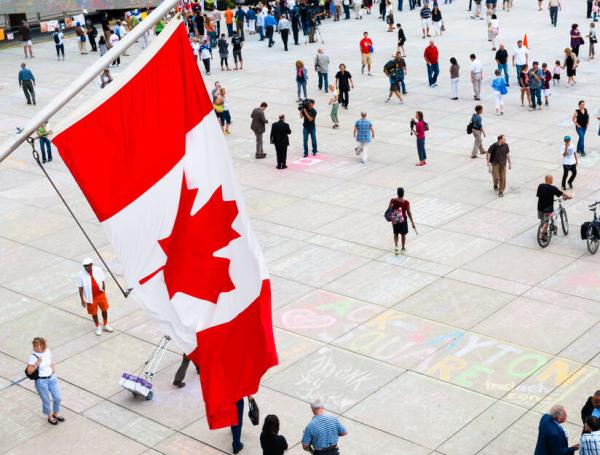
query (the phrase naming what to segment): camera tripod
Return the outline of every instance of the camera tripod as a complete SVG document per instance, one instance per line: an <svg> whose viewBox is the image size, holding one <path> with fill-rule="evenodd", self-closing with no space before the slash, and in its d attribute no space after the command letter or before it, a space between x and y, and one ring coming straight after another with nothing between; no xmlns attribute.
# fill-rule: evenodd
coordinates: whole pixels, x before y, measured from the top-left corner
<svg viewBox="0 0 600 455"><path fill-rule="evenodd" d="M315 32L320 39L322 44L324 44L324 40L320 31L319 25L318 24L318 20L320 17L324 17L325 13L324 12L316 14L312 17L311 29L305 40L305 46L308 42L313 43L318 42L318 39L315 39Z"/></svg>
<svg viewBox="0 0 600 455"><path fill-rule="evenodd" d="M315 34L317 34L320 39L322 44L324 44L324 40L320 31L319 27L315 24L311 29L311 30L305 39L305 45L309 43L309 42L314 43L320 41L317 39L313 39L315 38Z"/></svg>

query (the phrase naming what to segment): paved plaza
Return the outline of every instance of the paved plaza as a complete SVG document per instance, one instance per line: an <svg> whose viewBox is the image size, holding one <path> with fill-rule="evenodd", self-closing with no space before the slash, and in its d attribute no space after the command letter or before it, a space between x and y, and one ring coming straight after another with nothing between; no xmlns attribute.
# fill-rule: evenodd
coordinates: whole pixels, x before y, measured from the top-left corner
<svg viewBox="0 0 600 455"><path fill-rule="evenodd" d="M279 40L272 50L255 36L246 36L244 71L220 72L216 51L213 74L204 79L209 89L217 79L227 88L233 123L227 139L255 230L267 260L273 287L273 324L281 364L267 373L256 396L262 415L277 414L293 455L304 453L299 439L311 416L309 401L321 396L328 410L338 415L350 434L339 441L344 455L481 454L485 455L533 454L539 419L555 403L566 405L571 445L579 441L581 407L600 384L600 255L591 256L579 236L579 225L591 217L586 206L600 198L600 151L595 114L600 105L599 65L587 60L587 44L582 47L576 87L553 88L549 108L534 113L520 106L513 68L503 117L495 117L491 85L494 58L484 22L470 19L462 2L441 6L447 31L436 43L441 53L439 87L428 87L417 11L394 12L407 36L408 94L404 104L384 103L389 85L381 67L395 53L396 37L376 15L336 23L326 20L320 29L326 44L293 45L286 54ZM156 376L153 401L136 399L117 384L122 373L139 367L162 336L160 329L132 298L124 299L112 279L106 280L114 333L95 336L92 322L80 305L74 280L86 255L97 258L23 144L0 168L0 454L208 454L231 453L230 430L208 431L196 373L190 368L183 390L171 385L181 357L176 345L166 355ZM27 106L16 81L23 55L20 47L0 50L0 144L4 142L98 57L78 54L75 39L67 39L65 61L56 61L53 42L34 44L34 59L26 62L37 78L37 106ZM580 159L573 200L566 203L571 225L568 237L559 234L545 250L536 245L536 186L552 173L558 186L562 172L559 149L565 133L577 138L570 119L579 99L585 99L593 119L587 135L588 156ZM553 65L569 42L570 23L578 22L584 35L590 30L583 3L565 2L556 29L550 26L547 10L537 13L536 2L517 0L510 14L499 10L501 40L509 50L527 32L531 59ZM484 158L469 159L473 138L465 133L473 108L468 56L472 51L484 62L483 100L486 149L498 134L505 133L514 161L504 199L496 197ZM46 337L55 357L66 421L55 428L47 423L31 380L21 380L34 335ZM292 131L287 170L275 170L275 150L269 145L266 160L255 160L249 113L263 101L270 103L265 115L272 122L285 112ZM331 129L327 94L317 92L313 62L318 46L331 58L330 81L339 63L345 63L355 79L348 111L340 110L341 128ZM46 168L110 265L118 274L119 262L83 196L56 152ZM294 63L302 58L310 71L309 97L316 99L319 156L302 161L302 124L297 112ZM410 230L406 255L394 256L391 227L382 216L398 185L405 188L419 233ZM366 111L377 133L365 165L354 154L352 128L361 111ZM416 110L422 110L430 128L427 138L427 167L414 167L418 153L408 125ZM366 29L374 40L374 77L361 76L358 42ZM260 454L259 427L252 427L246 418L243 430L244 454ZM450 101L449 58L455 56L461 66L460 101ZM97 79L51 120L50 127L100 89ZM135 45L112 75L116 78L141 51ZM152 135L152 124L131 134Z"/></svg>

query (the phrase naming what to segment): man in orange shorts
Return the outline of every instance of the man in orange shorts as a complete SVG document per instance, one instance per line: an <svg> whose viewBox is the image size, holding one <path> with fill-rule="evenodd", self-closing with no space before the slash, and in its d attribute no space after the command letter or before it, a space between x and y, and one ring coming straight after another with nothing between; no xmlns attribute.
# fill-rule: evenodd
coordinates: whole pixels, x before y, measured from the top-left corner
<svg viewBox="0 0 600 455"><path fill-rule="evenodd" d="M80 271L77 277L77 283L81 300L82 307L87 307L87 312L91 315L96 326L96 335L100 336L103 330L107 332L114 332L113 328L108 323L108 310L109 306L105 292L105 277L103 272L99 267L93 266L92 258L85 258L82 263L84 270ZM103 320L103 326L99 326L98 315L98 307L101 311Z"/></svg>

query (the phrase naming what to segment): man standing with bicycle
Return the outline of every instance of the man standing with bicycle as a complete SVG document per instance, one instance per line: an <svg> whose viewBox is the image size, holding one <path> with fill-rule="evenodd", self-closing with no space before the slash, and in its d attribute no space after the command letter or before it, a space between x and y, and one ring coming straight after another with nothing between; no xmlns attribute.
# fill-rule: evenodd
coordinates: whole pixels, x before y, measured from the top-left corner
<svg viewBox="0 0 600 455"><path fill-rule="evenodd" d="M493 180L493 185L494 191L497 191L498 197L502 197L505 190L506 182L506 164L510 170L512 165L511 161L509 148L504 135L499 135L497 138L497 142L490 146L487 152L487 160Z"/></svg>
<svg viewBox="0 0 600 455"><path fill-rule="evenodd" d="M547 234L549 220L554 211L554 197L562 197L565 199L570 199L573 197L560 190L552 184L553 182L553 175L545 175L545 182L539 185L537 191L536 195L538 199L537 209L538 213L538 217L543 225L542 230L542 238L545 238Z"/></svg>

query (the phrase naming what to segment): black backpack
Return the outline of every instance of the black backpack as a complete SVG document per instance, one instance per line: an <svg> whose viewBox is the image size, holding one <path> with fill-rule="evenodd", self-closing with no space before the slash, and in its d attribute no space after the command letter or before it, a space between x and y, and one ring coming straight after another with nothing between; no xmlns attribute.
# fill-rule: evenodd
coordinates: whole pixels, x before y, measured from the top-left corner
<svg viewBox="0 0 600 455"><path fill-rule="evenodd" d="M389 61L384 65L383 69L384 75L385 73L388 77L394 74L397 70L397 63L395 59Z"/></svg>
<svg viewBox="0 0 600 455"><path fill-rule="evenodd" d="M53 36L54 41L56 44L60 44L59 32L57 31L56 31Z"/></svg>
<svg viewBox="0 0 600 455"><path fill-rule="evenodd" d="M29 379L33 380L37 380L39 377L39 367L36 368L32 373L28 373L28 365L25 369L25 374ZM36 358L40 358L37 355L33 354Z"/></svg>
<svg viewBox="0 0 600 455"><path fill-rule="evenodd" d="M580 228L580 235L582 240L586 240L589 228L592 227L592 232L594 239L600 239L600 223L597 222L593 223L588 221L583 223Z"/></svg>

